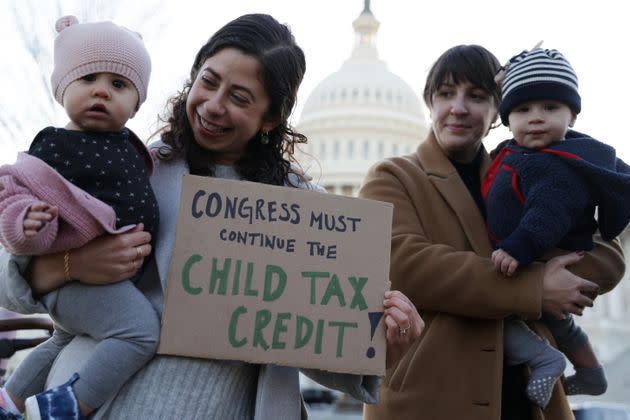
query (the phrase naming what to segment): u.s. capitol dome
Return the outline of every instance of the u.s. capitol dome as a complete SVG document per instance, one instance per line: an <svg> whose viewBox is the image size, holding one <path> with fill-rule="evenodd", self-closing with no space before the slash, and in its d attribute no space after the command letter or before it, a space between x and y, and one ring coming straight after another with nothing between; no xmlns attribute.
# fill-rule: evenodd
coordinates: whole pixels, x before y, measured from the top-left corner
<svg viewBox="0 0 630 420"><path fill-rule="evenodd" d="M297 129L308 137L307 156L300 156L300 161L316 160L321 167L321 176L318 180L329 192L347 195L356 195L361 182L370 166L384 157L409 153L415 149L428 131L424 115L424 107L411 87L397 75L389 71L385 62L379 59L375 42L379 24L366 2L364 10L353 23L356 36L355 46L349 59L344 62L340 69L326 78L312 91L304 105Z"/></svg>

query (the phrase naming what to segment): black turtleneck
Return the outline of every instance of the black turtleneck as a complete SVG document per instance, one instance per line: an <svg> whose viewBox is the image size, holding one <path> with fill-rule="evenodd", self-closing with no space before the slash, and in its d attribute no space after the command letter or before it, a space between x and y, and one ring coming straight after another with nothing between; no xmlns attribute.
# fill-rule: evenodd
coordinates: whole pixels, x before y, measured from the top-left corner
<svg viewBox="0 0 630 420"><path fill-rule="evenodd" d="M466 186L485 220L486 215L485 204L481 194L481 177L480 173L481 169L481 164L483 159L483 155L480 148L479 152L472 162L468 163L461 163L451 159L449 159L456 169L461 179L462 179Z"/></svg>

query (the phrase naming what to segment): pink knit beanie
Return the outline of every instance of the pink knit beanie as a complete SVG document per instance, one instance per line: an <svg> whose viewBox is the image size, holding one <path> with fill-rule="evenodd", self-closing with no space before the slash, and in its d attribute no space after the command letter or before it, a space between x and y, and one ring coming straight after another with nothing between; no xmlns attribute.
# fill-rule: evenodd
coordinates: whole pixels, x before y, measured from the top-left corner
<svg viewBox="0 0 630 420"><path fill-rule="evenodd" d="M151 70L151 63L149 55L139 34L128 29L110 22L84 23L80 25L76 16L64 16L56 21L56 29L59 34L55 39L54 50L54 70L51 77L52 90L56 100L63 105L63 95L65 90L70 83L87 75L100 72L107 72L124 76L132 82L138 92L139 97L138 108L145 101Z"/></svg>

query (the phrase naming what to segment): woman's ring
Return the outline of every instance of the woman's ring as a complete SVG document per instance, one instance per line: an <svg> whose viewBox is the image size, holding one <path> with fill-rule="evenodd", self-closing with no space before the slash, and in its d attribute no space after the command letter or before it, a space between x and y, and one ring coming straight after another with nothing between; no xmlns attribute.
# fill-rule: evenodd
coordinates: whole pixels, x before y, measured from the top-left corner
<svg viewBox="0 0 630 420"><path fill-rule="evenodd" d="M137 247L136 248L136 260L139 260L144 257L143 256L142 250L139 246Z"/></svg>
<svg viewBox="0 0 630 420"><path fill-rule="evenodd" d="M400 327L399 325L399 334L401 337L405 337L406 336L408 331L411 327L411 323L408 323L410 324L406 327Z"/></svg>

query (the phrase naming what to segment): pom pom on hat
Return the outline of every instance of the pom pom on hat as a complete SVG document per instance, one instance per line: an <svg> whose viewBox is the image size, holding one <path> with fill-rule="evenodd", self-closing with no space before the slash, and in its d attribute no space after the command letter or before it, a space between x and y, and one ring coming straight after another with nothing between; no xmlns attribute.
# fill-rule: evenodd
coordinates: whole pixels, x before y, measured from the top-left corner
<svg viewBox="0 0 630 420"><path fill-rule="evenodd" d="M58 19L55 26L56 32L58 33L70 26L74 25L79 23L78 19L74 16L70 15L66 16L65 16Z"/></svg>
<svg viewBox="0 0 630 420"><path fill-rule="evenodd" d="M530 51L525 51L511 58L509 63L502 68L498 77L503 77L502 84L502 98L499 110L502 123L507 126L509 122L508 117L510 112L517 106L528 101L539 100L556 100L569 106L577 115L581 110L581 100L578 90L578 81L577 76L570 64L558 50L535 48Z"/></svg>
<svg viewBox="0 0 630 420"><path fill-rule="evenodd" d="M117 74L129 79L137 90L139 98L138 108L146 99L151 70L151 60L140 35L124 27L108 22L85 23L81 24L75 16L65 16L58 19L55 26L58 33L54 46L54 68L51 78L52 91L56 100L63 105L63 95L68 85L76 80L93 73L106 72Z"/></svg>

